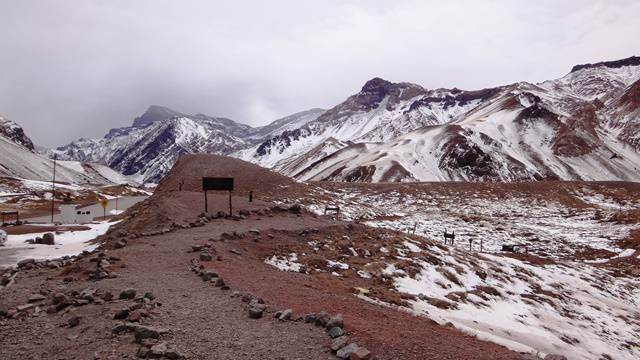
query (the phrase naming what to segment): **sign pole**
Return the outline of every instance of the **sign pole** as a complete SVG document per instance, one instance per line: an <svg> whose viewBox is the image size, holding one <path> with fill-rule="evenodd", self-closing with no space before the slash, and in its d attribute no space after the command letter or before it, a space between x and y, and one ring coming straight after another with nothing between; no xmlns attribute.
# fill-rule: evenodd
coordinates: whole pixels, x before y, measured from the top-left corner
<svg viewBox="0 0 640 360"><path fill-rule="evenodd" d="M229 191L229 216L232 216L232 191Z"/></svg>
<svg viewBox="0 0 640 360"><path fill-rule="evenodd" d="M205 206L205 213L208 213L208 205L207 194L207 190L204 190Z"/></svg>
<svg viewBox="0 0 640 360"><path fill-rule="evenodd" d="M103 220L106 219L106 209L108 205L108 201L106 197L103 197L100 202L102 207L103 207Z"/></svg>
<svg viewBox="0 0 640 360"><path fill-rule="evenodd" d="M54 210L55 204L54 206L55 196L55 184L56 166L57 154L54 155L53 167L53 171L52 190L51 209L51 223L54 223Z"/></svg>

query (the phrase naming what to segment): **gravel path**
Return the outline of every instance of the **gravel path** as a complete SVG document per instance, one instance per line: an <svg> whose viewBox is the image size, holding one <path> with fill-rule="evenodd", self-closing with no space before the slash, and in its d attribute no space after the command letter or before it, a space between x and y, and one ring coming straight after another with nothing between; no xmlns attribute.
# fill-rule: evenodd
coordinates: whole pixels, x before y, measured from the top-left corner
<svg viewBox="0 0 640 360"><path fill-rule="evenodd" d="M241 221L218 219L205 225L154 236L144 236L130 241L125 248L107 251L107 255L119 257L112 267L119 277L95 282L87 281L87 270L96 266L86 258L64 270L37 269L20 272L14 285L3 290L0 304L11 308L26 303L29 295L45 288L52 292L76 290L81 291L89 286L117 294L125 288L135 288L140 293L151 291L162 305L154 309L145 324L169 329L163 340L176 347L189 359L335 359L329 349L330 341L324 330L300 321L279 322L273 319L272 312L291 307L296 315L322 310L344 313L347 330L358 343L366 346L382 359L522 359L526 357L495 344L481 341L450 328L439 326L429 320L364 302L351 295L348 286L341 287L320 277L281 272L264 263L262 257L252 250L278 246L277 239L257 245L250 241L212 241L217 252L208 266L217 270L232 289L224 291L203 281L188 269L188 261L199 254L187 252L192 245L207 243L209 239L217 239L224 233L244 233L251 229L257 229L266 234L270 229L297 230L313 227L319 228L337 224L330 220L287 213L279 213L262 216L252 215ZM111 359L134 358L139 345L134 344L132 336L113 336L111 330L118 322L113 320L113 313L131 304L124 300L74 307L69 312L0 321L0 359L85 359L90 358ZM233 291L248 292L263 297L269 307L264 317L258 320L248 319L246 306ZM65 325L70 316L81 316L81 325L71 328ZM63 277L70 277L74 280L65 284Z"/></svg>

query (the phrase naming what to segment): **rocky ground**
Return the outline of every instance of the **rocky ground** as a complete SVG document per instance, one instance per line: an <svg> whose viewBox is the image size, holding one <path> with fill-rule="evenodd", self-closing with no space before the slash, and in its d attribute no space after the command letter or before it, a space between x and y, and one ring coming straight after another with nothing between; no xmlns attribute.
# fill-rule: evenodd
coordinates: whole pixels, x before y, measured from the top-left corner
<svg viewBox="0 0 640 360"><path fill-rule="evenodd" d="M473 312L517 297L519 304L531 303L531 320L554 299L547 289L549 269L535 266L555 266L555 259L484 256L445 246L426 237L314 214L312 204L294 205L293 196L310 201L314 189L248 164L215 157L197 156L179 164L159 186L154 196L128 210L126 218L98 240L102 246L97 251L62 260L42 263L22 262L19 267L0 274L0 358L113 359L142 357L204 359L368 359L534 359L536 354L513 351L493 342L504 338L485 336L491 332L475 332L455 321L441 321L454 312L466 309L484 325L486 312ZM226 216L228 201L227 194L209 194L210 212L203 214L203 196L196 181L184 181L182 192L177 189L186 174L237 177L233 216ZM640 319L631 309L628 313L604 313L608 325L627 324L631 332ZM522 272L517 284L509 281L507 273L490 274L473 285L465 281L482 277L483 269L492 267ZM441 288L410 287L428 279L430 264L434 264ZM624 278L612 289L616 300L624 304L630 283ZM634 355L638 346L630 337L624 351ZM313 201L335 202L327 192ZM588 275L606 280L610 274L603 271ZM554 359L550 351L540 351L539 356ZM248 202L248 191L254 191L255 201ZM627 329L619 329L621 338L626 339ZM581 310L564 304L567 312ZM570 319L579 329L578 315ZM567 274L580 269L562 268ZM529 290L538 292L538 297L529 296ZM628 258L610 260L628 263ZM562 324L547 324L555 329Z"/></svg>

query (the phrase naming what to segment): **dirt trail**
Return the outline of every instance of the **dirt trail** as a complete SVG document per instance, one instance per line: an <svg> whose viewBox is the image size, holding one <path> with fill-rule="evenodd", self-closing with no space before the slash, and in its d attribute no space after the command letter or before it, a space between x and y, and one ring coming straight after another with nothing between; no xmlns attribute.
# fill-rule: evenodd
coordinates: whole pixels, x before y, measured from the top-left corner
<svg viewBox="0 0 640 360"><path fill-rule="evenodd" d="M55 291L74 289L80 291L90 286L117 294L123 289L131 287L141 292L152 291L162 305L154 311L148 323L172 330L164 339L182 351L189 359L335 359L329 350L330 341L323 330L300 321L276 322L270 314L259 320L249 319L244 305L238 297L232 296L233 291L250 292L264 298L270 311L292 308L299 316L308 311L326 310L332 313L342 312L345 318L345 327L360 344L368 347L383 359L401 358L410 359L521 359L521 355L494 344L481 341L452 329L436 325L428 320L367 303L349 294L349 290L325 287L321 278L282 272L264 263L262 258L251 256L250 242L212 242L223 261L214 260L209 266L215 268L231 287L227 292L201 280L186 268L189 260L198 254L186 253L193 244L206 243L210 238L217 239L224 233L243 233L253 228L267 233L271 229L296 230L333 225L329 220L277 212L273 217L252 215L241 221L218 219L204 226L130 240L125 248L108 251L108 256L117 256L126 267L114 266L118 277L94 283L86 281L86 275L81 270L69 273L75 280L65 285L60 270L33 270L20 272L15 285L2 291L4 306L12 307L26 303L28 296L42 287ZM131 338L113 336L110 329L118 323L111 319L116 311L126 305L118 301L97 305L93 304L75 308L68 314L45 315L0 321L0 358L23 359L34 358L91 358L96 353L105 358L132 357L138 348ZM61 327L72 313L84 319L77 328ZM79 262L79 269L89 269L92 265L86 258ZM230 253L231 249L240 251L241 255Z"/></svg>

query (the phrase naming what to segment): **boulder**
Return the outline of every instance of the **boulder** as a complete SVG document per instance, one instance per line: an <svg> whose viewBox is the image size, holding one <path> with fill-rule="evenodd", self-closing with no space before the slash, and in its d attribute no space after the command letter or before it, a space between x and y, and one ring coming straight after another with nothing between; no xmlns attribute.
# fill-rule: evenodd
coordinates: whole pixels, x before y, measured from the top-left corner
<svg viewBox="0 0 640 360"><path fill-rule="evenodd" d="M332 328L328 331L328 335L332 338L337 338L343 336L345 333L343 329L337 326Z"/></svg>
<svg viewBox="0 0 640 360"><path fill-rule="evenodd" d="M209 281L214 278L218 278L219 276L217 272L211 270L207 270L201 274L201 277L203 281Z"/></svg>
<svg viewBox="0 0 640 360"><path fill-rule="evenodd" d="M111 301L113 298L114 297L112 293L108 291L101 295L101 299L105 301Z"/></svg>
<svg viewBox="0 0 640 360"><path fill-rule="evenodd" d="M129 312L128 320L132 322L140 322L140 320L144 317L146 317L150 314L144 309L137 309L130 313Z"/></svg>
<svg viewBox="0 0 640 360"><path fill-rule="evenodd" d="M320 326L325 327L328 322L330 318L328 314L326 312L322 311L316 316L315 324L316 326Z"/></svg>
<svg viewBox="0 0 640 360"><path fill-rule="evenodd" d="M311 314L307 314L304 319L305 323L315 323L316 319L317 319L317 315L312 313Z"/></svg>
<svg viewBox="0 0 640 360"><path fill-rule="evenodd" d="M287 309L282 311L281 311L278 317L278 320L283 321L289 320L293 314L293 313L292 309Z"/></svg>
<svg viewBox="0 0 640 360"><path fill-rule="evenodd" d="M334 339L332 342L330 347L333 352L336 352L347 345L349 340L347 336L341 336L339 337Z"/></svg>
<svg viewBox="0 0 640 360"><path fill-rule="evenodd" d="M295 214L301 214L302 212L302 205L300 204L294 204L290 206L289 205L288 211Z"/></svg>
<svg viewBox="0 0 640 360"><path fill-rule="evenodd" d="M165 357L169 359L184 359L185 357L183 354L176 349L172 348L169 348L165 353Z"/></svg>
<svg viewBox="0 0 640 360"><path fill-rule="evenodd" d="M249 306L251 307L255 307L259 308L266 309L266 305L262 299L260 298L254 298L249 301Z"/></svg>
<svg viewBox="0 0 640 360"><path fill-rule="evenodd" d="M200 252L200 261L212 261L212 255L210 253L206 252L202 252L201 254Z"/></svg>
<svg viewBox="0 0 640 360"><path fill-rule="evenodd" d="M372 358L372 356L371 352L367 349L363 347L358 347L356 350L350 353L349 360L368 360Z"/></svg>
<svg viewBox="0 0 640 360"><path fill-rule="evenodd" d="M36 304L28 303L30 304L26 304L18 306L17 307L17 311L20 312L24 312L36 306L34 305Z"/></svg>
<svg viewBox="0 0 640 360"><path fill-rule="evenodd" d="M167 330L139 325L136 325L133 329L136 340L141 341L139 340L150 338L155 339L159 339L160 335L167 332Z"/></svg>
<svg viewBox="0 0 640 360"><path fill-rule="evenodd" d="M329 319L326 324L326 328L329 329L331 329L335 327L343 328L343 318L341 314L337 314Z"/></svg>
<svg viewBox="0 0 640 360"><path fill-rule="evenodd" d="M28 298L28 302L30 303L43 301L47 298L41 294L33 294Z"/></svg>
<svg viewBox="0 0 640 360"><path fill-rule="evenodd" d="M162 342L152 346L148 355L148 357L155 358L159 358L164 356L168 349L168 346L166 342Z"/></svg>
<svg viewBox="0 0 640 360"><path fill-rule="evenodd" d="M134 299L136 295L136 290L132 288L127 288L120 293L119 298L120 299Z"/></svg>
<svg viewBox="0 0 640 360"><path fill-rule="evenodd" d="M350 355L358 349L358 345L355 343L350 343L350 344L343 347L336 352L336 356L341 359L349 359Z"/></svg>
<svg viewBox="0 0 640 360"><path fill-rule="evenodd" d="M259 308L255 307L251 307L249 310L249 317L253 319L258 319L262 317L264 309Z"/></svg>
<svg viewBox="0 0 640 360"><path fill-rule="evenodd" d="M149 356L150 352L150 348L145 346L140 346L136 354L138 358L146 358Z"/></svg>
<svg viewBox="0 0 640 360"><path fill-rule="evenodd" d="M94 299L97 290L88 288L82 291L79 296L80 299L85 300L91 302L93 302L95 298Z"/></svg>
<svg viewBox="0 0 640 360"><path fill-rule="evenodd" d="M55 235L52 233L45 233L42 238L42 244L47 245L54 245L55 243Z"/></svg>
<svg viewBox="0 0 640 360"><path fill-rule="evenodd" d="M127 309L123 309L116 312L113 317L114 320L121 320L125 319L129 317L129 310Z"/></svg>
<svg viewBox="0 0 640 360"><path fill-rule="evenodd" d="M80 323L80 317L78 316L74 316L70 318L67 321L68 326L72 328L78 326Z"/></svg>
<svg viewBox="0 0 640 360"><path fill-rule="evenodd" d="M198 252L203 250L204 246L205 245L193 245L191 246L192 252Z"/></svg>
<svg viewBox="0 0 640 360"><path fill-rule="evenodd" d="M33 266L31 265L35 264L35 259L29 258L27 259L25 259L18 262L17 265L18 268L23 268Z"/></svg>

